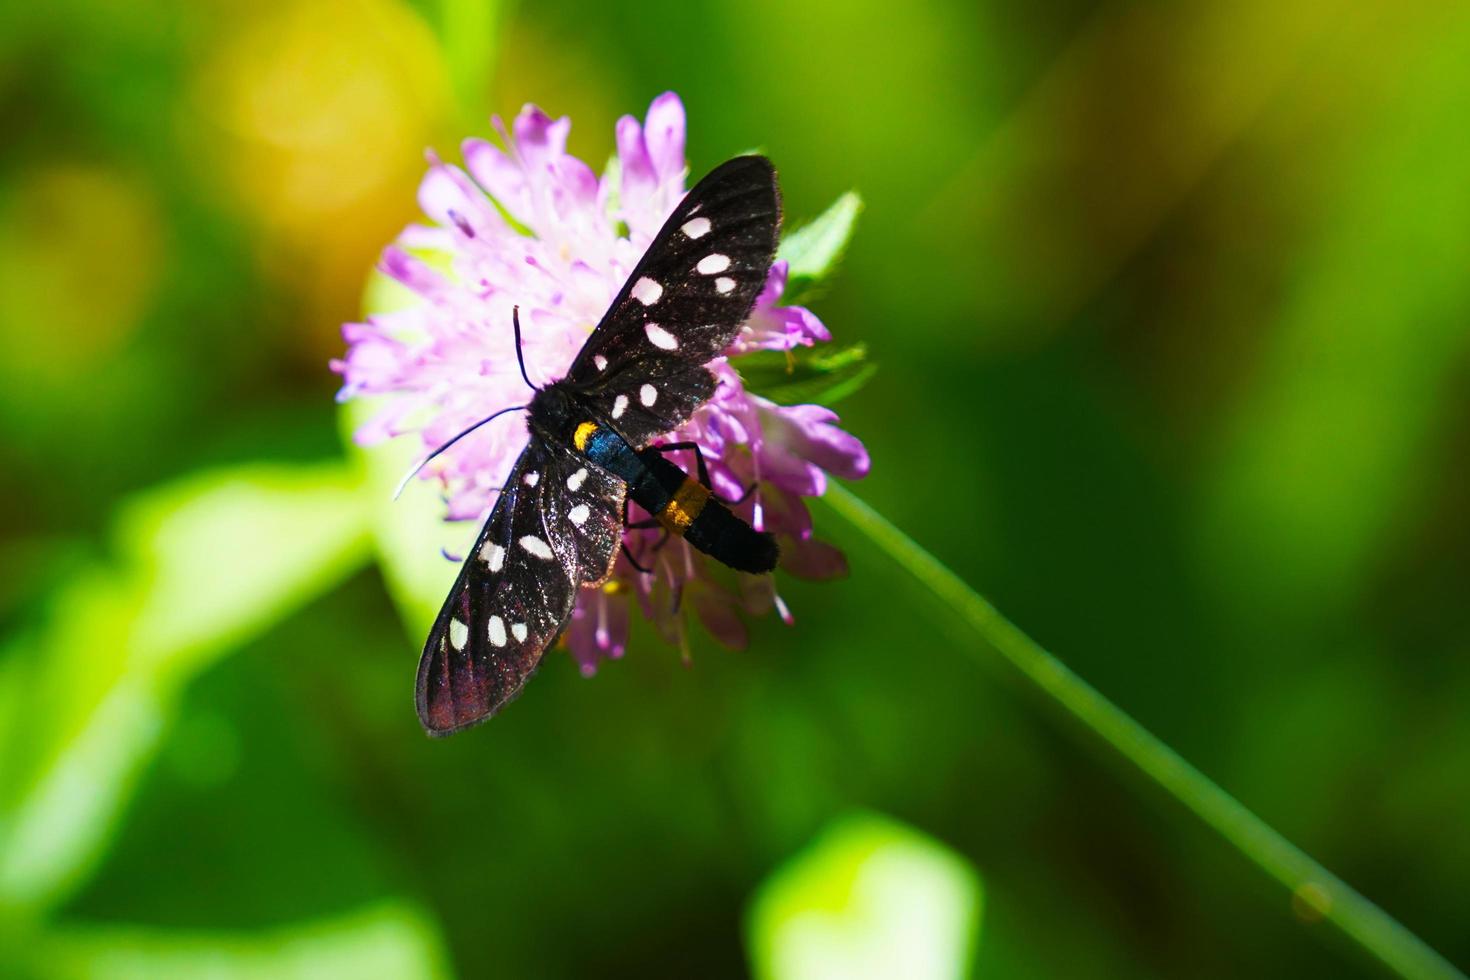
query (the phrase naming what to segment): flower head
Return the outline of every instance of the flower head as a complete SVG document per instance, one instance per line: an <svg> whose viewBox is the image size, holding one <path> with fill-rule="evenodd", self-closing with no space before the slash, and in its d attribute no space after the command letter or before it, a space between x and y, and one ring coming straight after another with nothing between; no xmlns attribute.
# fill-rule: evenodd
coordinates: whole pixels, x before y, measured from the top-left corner
<svg viewBox="0 0 1470 980"><path fill-rule="evenodd" d="M528 104L508 129L496 118L499 145L474 138L463 143L465 170L432 157L418 199L431 223L410 225L383 254L379 268L419 297L411 307L343 326L348 353L331 366L345 378L339 397L393 395L382 410L354 435L362 445L413 432L432 450L492 413L527 400L510 326L513 307L520 307L526 371L536 384L561 378L685 190L685 113L676 94L656 97L642 123L628 115L617 121L617 164L601 177L565 150L570 124ZM779 305L788 269L778 260L747 322L727 352L710 366L721 382L714 397L667 441L696 442L708 463L713 489L755 526L780 536L785 570L806 577L829 577L845 568L839 551L814 539L803 497L822 494L827 474L856 479L868 471L867 452L828 409L814 405L780 406L745 389L738 370L739 356L761 350L788 351L831 339L822 321L805 308ZM651 573L641 573L621 556L607 585L582 591L565 639L586 673L625 650L630 610L635 603L672 642L683 643L686 608L726 645L743 645L746 631L739 612L787 611L770 579L716 574L711 562L678 538L659 545L659 532L629 528L624 544ZM483 520L526 439L525 428L508 417L481 427L438 457L421 477L441 484L450 520Z"/></svg>

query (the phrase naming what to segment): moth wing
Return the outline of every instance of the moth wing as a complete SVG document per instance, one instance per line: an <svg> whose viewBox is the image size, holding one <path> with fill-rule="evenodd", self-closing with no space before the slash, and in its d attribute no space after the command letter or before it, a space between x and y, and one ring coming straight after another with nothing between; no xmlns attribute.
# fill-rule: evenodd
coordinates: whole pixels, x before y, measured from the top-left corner
<svg viewBox="0 0 1470 980"><path fill-rule="evenodd" d="M432 627L420 660L416 688L416 706L421 723L430 735L449 735L488 718L516 696L538 665L543 652L557 639L570 617L577 592L577 562L558 546L559 539L547 526L546 488L557 474L548 473L555 456L534 436L513 468L509 478Z"/></svg>
<svg viewBox="0 0 1470 980"><path fill-rule="evenodd" d="M572 365L565 381L578 395L612 421L635 448L682 424L714 392L714 379L702 366L725 351L749 315L763 286L777 246L781 205L773 166L762 156L741 156L725 162L700 181L679 204L655 238Z"/></svg>

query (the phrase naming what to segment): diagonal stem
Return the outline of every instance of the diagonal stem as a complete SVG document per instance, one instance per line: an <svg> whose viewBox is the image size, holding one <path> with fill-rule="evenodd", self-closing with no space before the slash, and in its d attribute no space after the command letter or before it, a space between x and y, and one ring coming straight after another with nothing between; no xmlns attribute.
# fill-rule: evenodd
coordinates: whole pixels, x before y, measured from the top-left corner
<svg viewBox="0 0 1470 980"><path fill-rule="evenodd" d="M1291 890L1293 897L1336 926L1350 939L1394 973L1407 978L1465 978L1453 965L1392 917L1300 850L1015 626L932 555L844 487L830 485L823 500L942 601L987 644L1072 717L1088 728L1219 834L1256 865Z"/></svg>

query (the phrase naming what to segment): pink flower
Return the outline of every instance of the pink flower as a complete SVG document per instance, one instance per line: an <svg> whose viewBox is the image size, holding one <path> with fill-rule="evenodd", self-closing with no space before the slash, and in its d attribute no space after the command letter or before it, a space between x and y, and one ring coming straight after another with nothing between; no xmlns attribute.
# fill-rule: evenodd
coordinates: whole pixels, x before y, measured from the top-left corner
<svg viewBox="0 0 1470 980"><path fill-rule="evenodd" d="M346 381L338 397L394 395L384 409L354 435L362 445L413 432L429 451L499 409L527 402L510 328L512 307L520 307L526 368L535 383L561 378L685 189L685 113L678 96L667 92L654 100L643 123L627 115L617 123L618 166L601 176L565 150L570 124L528 104L508 131L496 117L500 145L473 138L462 145L466 171L432 157L418 199L431 224L410 226L384 252L378 268L421 298L411 308L344 325L347 354L331 365ZM840 551L815 540L803 497L824 493L827 474L858 479L870 464L862 442L837 427L835 413L816 405L780 406L744 390L737 357L758 350L787 351L831 339L821 320L804 308L778 306L788 269L778 260L747 323L726 354L710 366L721 382L715 396L666 441L694 441L703 450L715 492L731 501L756 488L736 510L750 522L781 537L783 570L805 577L828 578L846 569ZM671 642L684 644L685 610L692 609L713 636L729 646L743 646L746 630L738 612L757 614L774 608L790 619L770 577L736 576L676 538L657 550L658 531L629 529L624 542L651 574L640 573L621 557L608 584L581 594L565 639L586 674L604 657L620 657L626 647L630 605L635 602ZM479 428L436 459L421 475L443 486L449 520L483 520L526 438L525 426L508 416Z"/></svg>

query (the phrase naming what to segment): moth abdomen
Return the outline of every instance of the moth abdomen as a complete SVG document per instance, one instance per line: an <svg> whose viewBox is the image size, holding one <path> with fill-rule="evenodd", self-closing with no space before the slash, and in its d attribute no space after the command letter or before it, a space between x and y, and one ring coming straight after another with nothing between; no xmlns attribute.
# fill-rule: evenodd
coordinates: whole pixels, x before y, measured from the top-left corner
<svg viewBox="0 0 1470 980"><path fill-rule="evenodd" d="M694 547L736 570L756 574L767 573L775 569L779 556L779 550L774 536L770 532L758 531L732 512L717 498L711 496L684 532L684 537Z"/></svg>

